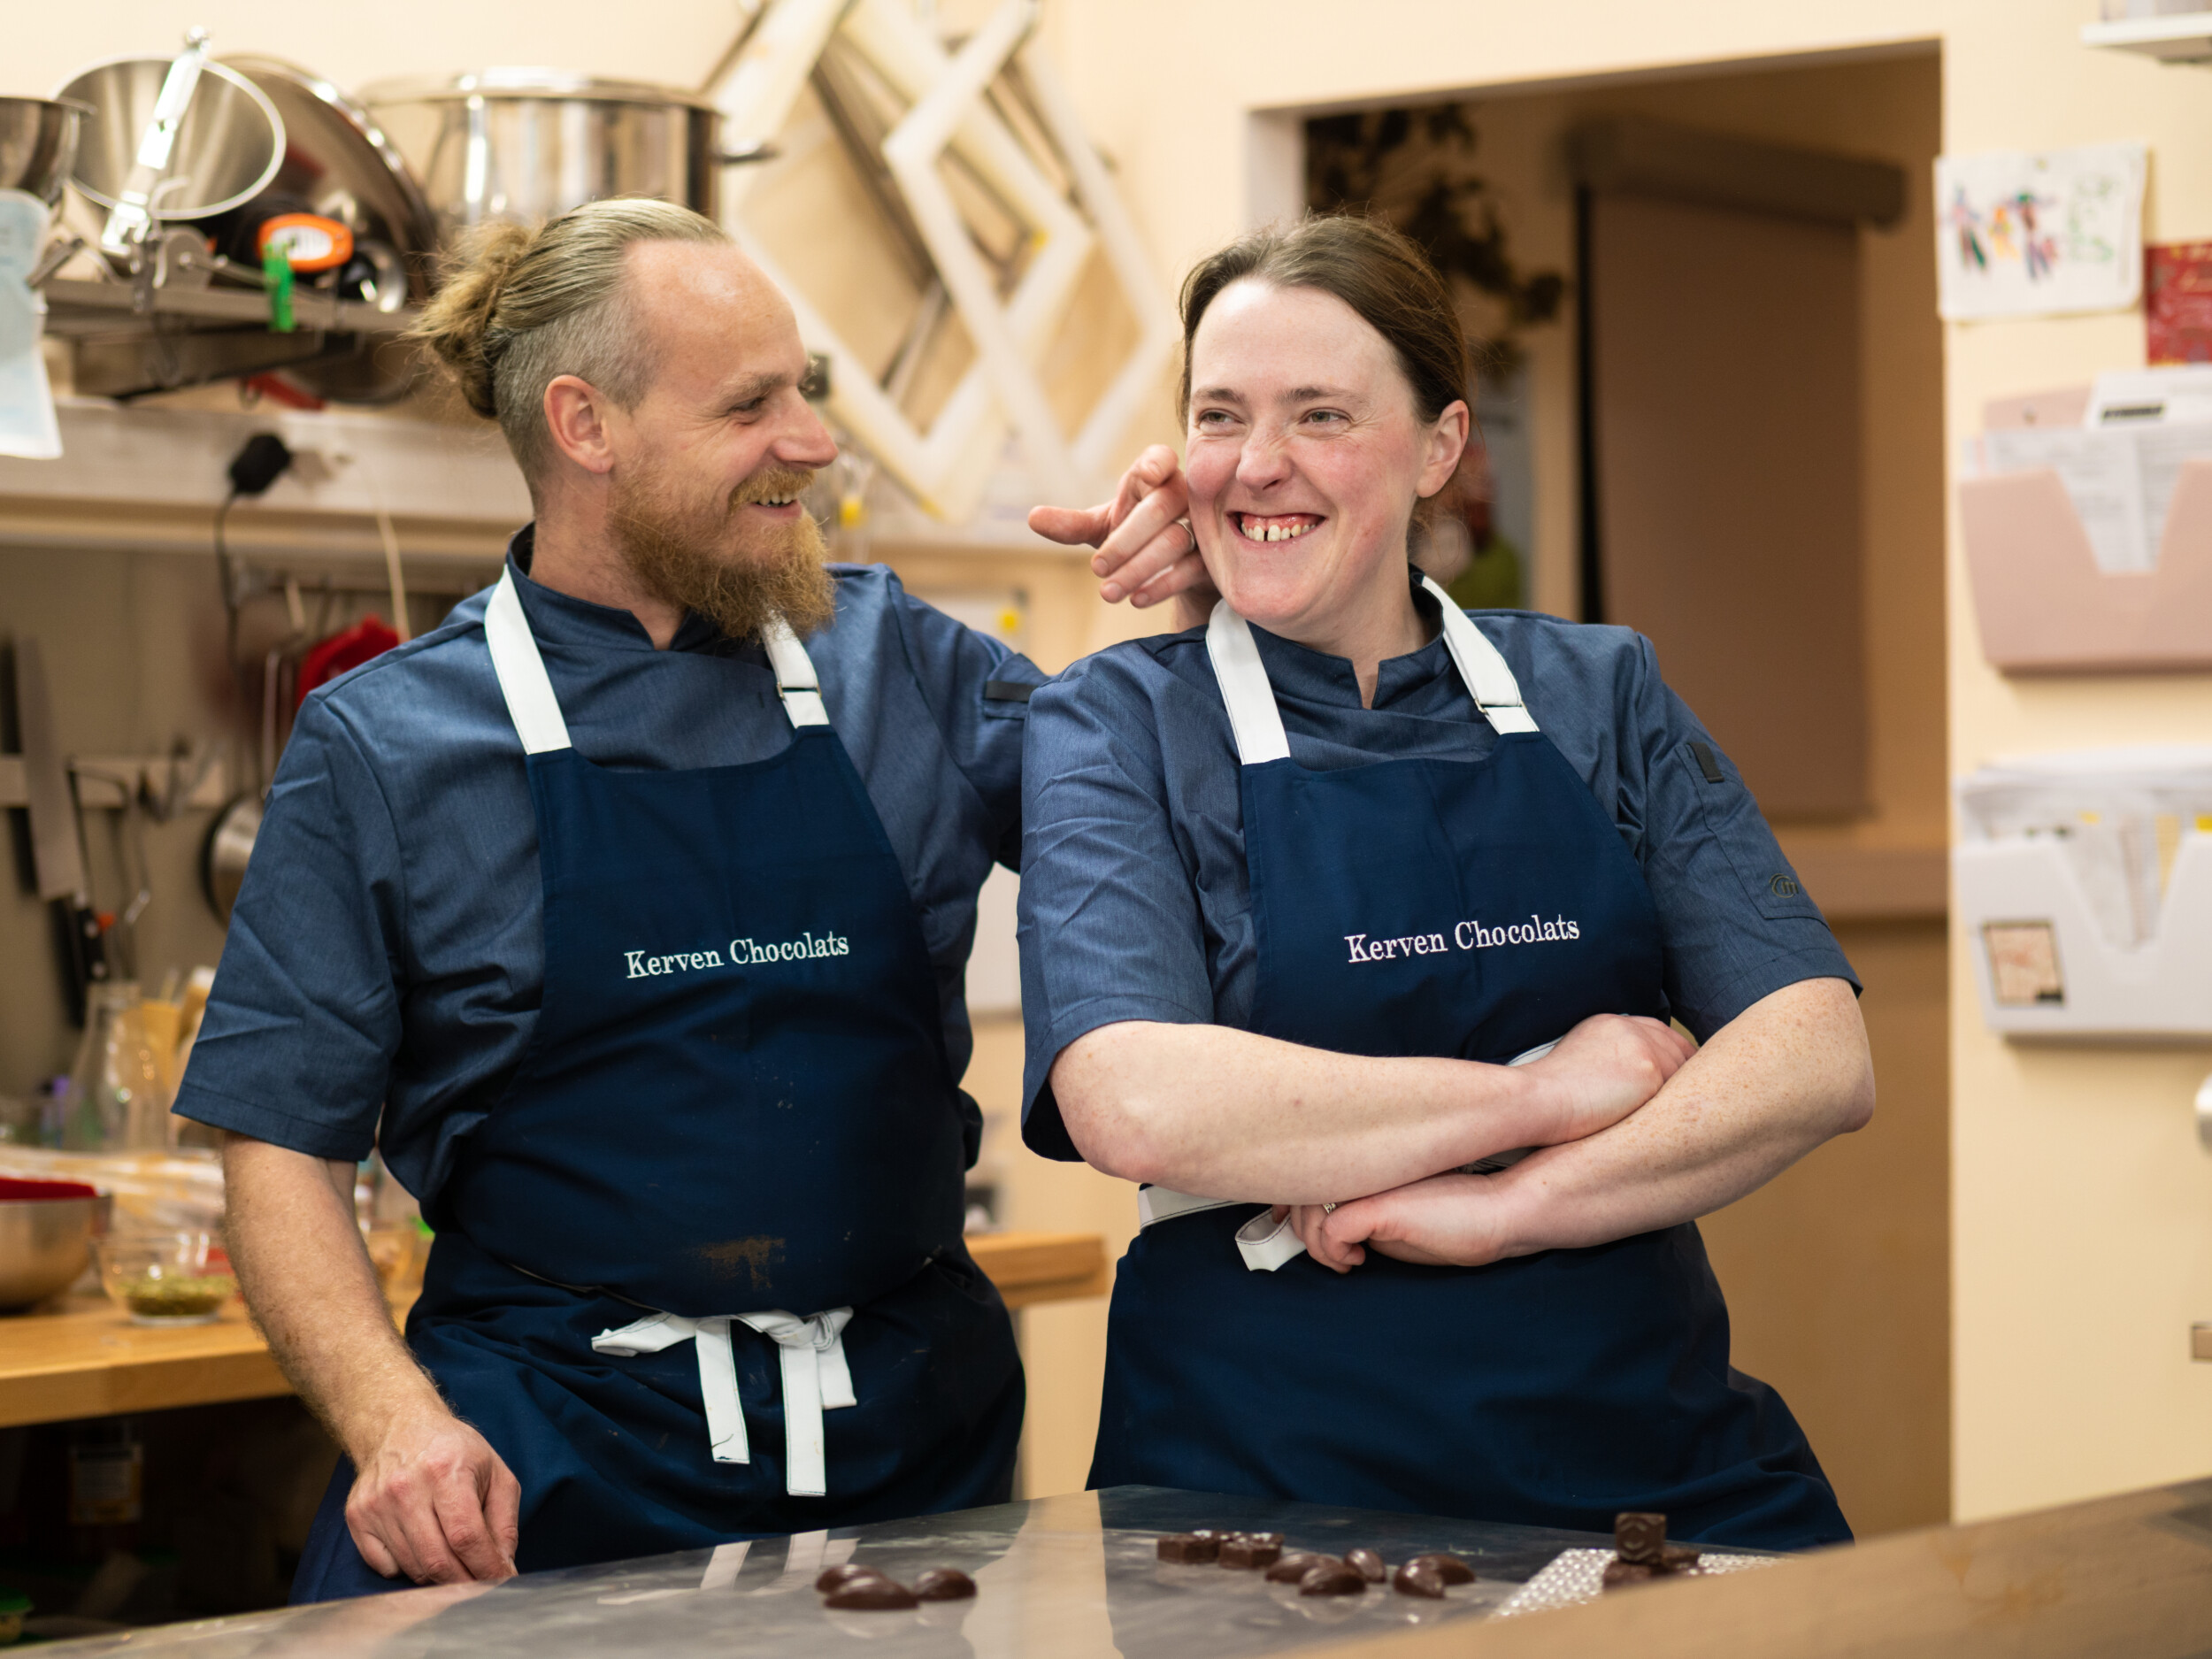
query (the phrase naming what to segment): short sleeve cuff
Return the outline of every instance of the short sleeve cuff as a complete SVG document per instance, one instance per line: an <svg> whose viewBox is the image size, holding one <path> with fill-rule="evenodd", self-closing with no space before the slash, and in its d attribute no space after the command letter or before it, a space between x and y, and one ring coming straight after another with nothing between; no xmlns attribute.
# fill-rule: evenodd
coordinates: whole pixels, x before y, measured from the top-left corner
<svg viewBox="0 0 2212 1659"><path fill-rule="evenodd" d="M1701 1043L1759 1001L1793 984L1815 979L1835 978L1848 983L1856 995L1864 989L1839 947L1832 942L1823 946L1809 946L1766 958L1739 972L1719 987L1718 993L1697 1008L1676 1010Z"/></svg>
<svg viewBox="0 0 2212 1659"><path fill-rule="evenodd" d="M373 1120L365 1132L357 1127L295 1118L263 1104L246 1102L192 1083L188 1077L173 1110L174 1115L315 1157L358 1163L375 1146Z"/></svg>
<svg viewBox="0 0 2212 1659"><path fill-rule="evenodd" d="M1088 999L1066 1010L1029 1038L1022 1118L1023 1138L1029 1148L1041 1156L1064 1162L1083 1161L1069 1135L1049 1085L1050 1070L1061 1053L1085 1034L1109 1025L1133 1021L1188 1025L1210 1023L1210 1010L1198 1011L1167 999L1133 995Z"/></svg>

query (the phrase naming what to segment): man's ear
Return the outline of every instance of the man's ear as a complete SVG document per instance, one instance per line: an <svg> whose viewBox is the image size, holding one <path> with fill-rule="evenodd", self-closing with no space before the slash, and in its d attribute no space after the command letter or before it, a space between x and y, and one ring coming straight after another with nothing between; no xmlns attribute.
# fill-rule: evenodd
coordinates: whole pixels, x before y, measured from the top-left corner
<svg viewBox="0 0 2212 1659"><path fill-rule="evenodd" d="M1417 494L1423 499L1435 495L1452 477L1466 448L1471 427L1471 414L1465 401L1456 401L1446 408L1431 427Z"/></svg>
<svg viewBox="0 0 2212 1659"><path fill-rule="evenodd" d="M611 470L614 459L608 424L609 404L604 396L587 381L574 375L558 375L546 387L541 411L554 446L568 460L588 472L604 474Z"/></svg>

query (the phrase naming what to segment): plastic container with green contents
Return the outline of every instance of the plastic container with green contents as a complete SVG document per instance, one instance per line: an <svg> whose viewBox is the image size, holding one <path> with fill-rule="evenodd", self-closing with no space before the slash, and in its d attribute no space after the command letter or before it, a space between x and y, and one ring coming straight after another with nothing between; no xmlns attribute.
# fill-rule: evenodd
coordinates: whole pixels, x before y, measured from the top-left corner
<svg viewBox="0 0 2212 1659"><path fill-rule="evenodd" d="M0 1587L0 1647L14 1645L22 1638L26 1620L33 1610L33 1603L27 1594Z"/></svg>

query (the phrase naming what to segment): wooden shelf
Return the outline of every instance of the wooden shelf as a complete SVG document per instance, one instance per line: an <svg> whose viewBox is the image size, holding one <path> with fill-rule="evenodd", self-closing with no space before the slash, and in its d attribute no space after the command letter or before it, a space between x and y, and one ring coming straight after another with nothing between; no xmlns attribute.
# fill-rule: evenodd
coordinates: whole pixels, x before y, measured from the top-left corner
<svg viewBox="0 0 2212 1659"><path fill-rule="evenodd" d="M2080 36L2085 44L2105 49L2124 50L2147 56L2162 62L2199 64L2212 60L2212 12L2200 12L2085 24L2081 27Z"/></svg>
<svg viewBox="0 0 2212 1659"><path fill-rule="evenodd" d="M168 1329L134 1326L105 1298L69 1298L50 1311L0 1319L0 1427L280 1395L292 1392L257 1332L235 1301L215 1325ZM1112 1279L1100 1234L1008 1233L970 1237L969 1250L1012 1307L1104 1294Z"/></svg>

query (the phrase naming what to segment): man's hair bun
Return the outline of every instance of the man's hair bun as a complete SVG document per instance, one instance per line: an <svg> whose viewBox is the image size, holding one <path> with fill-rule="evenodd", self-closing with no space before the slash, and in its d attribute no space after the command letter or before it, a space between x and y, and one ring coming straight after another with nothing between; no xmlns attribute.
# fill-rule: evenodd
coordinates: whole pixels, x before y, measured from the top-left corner
<svg viewBox="0 0 2212 1659"><path fill-rule="evenodd" d="M450 259L441 287L409 334L427 345L449 369L472 411L487 419L498 418L497 368L513 330L500 326L495 319L500 300L514 270L531 250L534 237L530 228L502 219L478 225L465 234Z"/></svg>

